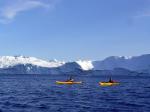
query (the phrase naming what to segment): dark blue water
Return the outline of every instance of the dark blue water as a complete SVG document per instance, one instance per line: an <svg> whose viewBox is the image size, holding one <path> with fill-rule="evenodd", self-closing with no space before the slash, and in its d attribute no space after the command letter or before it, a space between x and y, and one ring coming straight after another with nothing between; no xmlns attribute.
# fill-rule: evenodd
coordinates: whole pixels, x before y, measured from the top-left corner
<svg viewBox="0 0 150 112"><path fill-rule="evenodd" d="M150 112L150 77L112 77L121 82L120 86L104 87L100 87L98 84L99 81L106 81L108 77L89 77L85 76L80 77L76 77L75 76L76 80L81 80L85 82L80 85L56 85L55 82L57 80L64 80L68 77L65 76L35 75L0 75L0 112Z"/></svg>

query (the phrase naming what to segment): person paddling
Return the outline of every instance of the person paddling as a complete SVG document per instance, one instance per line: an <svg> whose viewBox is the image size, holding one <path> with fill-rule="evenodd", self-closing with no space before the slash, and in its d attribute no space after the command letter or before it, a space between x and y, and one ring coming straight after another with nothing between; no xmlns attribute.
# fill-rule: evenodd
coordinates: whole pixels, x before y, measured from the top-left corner
<svg viewBox="0 0 150 112"><path fill-rule="evenodd" d="M74 80L71 76L66 82L74 82Z"/></svg>
<svg viewBox="0 0 150 112"><path fill-rule="evenodd" d="M114 83L114 82L110 76L110 78L108 82L113 83Z"/></svg>

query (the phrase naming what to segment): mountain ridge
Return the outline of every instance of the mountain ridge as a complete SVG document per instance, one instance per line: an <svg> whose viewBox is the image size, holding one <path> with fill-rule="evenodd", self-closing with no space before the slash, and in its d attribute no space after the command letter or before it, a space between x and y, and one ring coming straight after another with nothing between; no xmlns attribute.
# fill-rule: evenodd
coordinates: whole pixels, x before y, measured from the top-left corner
<svg viewBox="0 0 150 112"><path fill-rule="evenodd" d="M70 62L59 61L55 60L48 61L40 59L34 57L16 56L0 56L0 73L19 74L62 74L74 72L74 73L77 72L77 73L87 71L108 70L113 71L111 70L117 71L114 69L119 68L124 68L122 69L124 72L124 69L131 71L134 71L140 73L150 73L150 54L143 54L145 55L129 57L121 56L112 56L108 57L103 60L99 61L82 60Z"/></svg>

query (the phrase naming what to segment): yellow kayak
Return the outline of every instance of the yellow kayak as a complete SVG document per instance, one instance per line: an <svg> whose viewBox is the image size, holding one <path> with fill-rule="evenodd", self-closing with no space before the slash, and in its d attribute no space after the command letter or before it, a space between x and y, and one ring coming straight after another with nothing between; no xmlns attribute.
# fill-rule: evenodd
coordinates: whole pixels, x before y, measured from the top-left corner
<svg viewBox="0 0 150 112"><path fill-rule="evenodd" d="M81 81L79 82L67 81L56 81L57 84L81 84L82 82Z"/></svg>
<svg viewBox="0 0 150 112"><path fill-rule="evenodd" d="M117 82L112 82L114 83L110 82L100 82L98 83L102 86L110 86L119 85L119 83Z"/></svg>

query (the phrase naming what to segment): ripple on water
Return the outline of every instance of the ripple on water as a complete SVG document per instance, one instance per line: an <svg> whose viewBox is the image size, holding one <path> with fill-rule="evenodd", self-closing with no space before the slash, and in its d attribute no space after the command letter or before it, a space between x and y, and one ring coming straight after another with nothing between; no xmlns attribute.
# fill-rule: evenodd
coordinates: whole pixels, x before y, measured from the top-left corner
<svg viewBox="0 0 150 112"><path fill-rule="evenodd" d="M100 87L98 84L99 80L105 80L104 77L82 77L85 83L81 85L56 85L54 81L64 79L66 78L63 76L58 76L54 77L48 76L43 75L43 76L36 77L32 75L22 76L17 75L11 76L5 76L1 75L0 78L0 108L2 112L135 112L133 111L140 112L150 112L149 104L150 106L150 93L149 91L150 85L147 85L149 81L147 78L129 77L125 79L125 77L118 77L118 80L123 82L119 86L107 87Z"/></svg>

